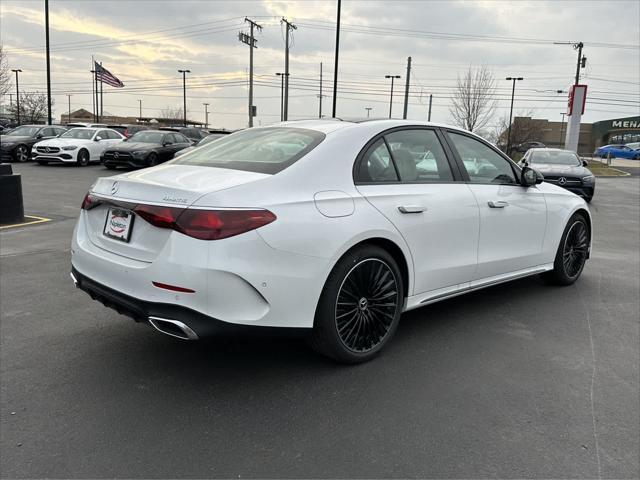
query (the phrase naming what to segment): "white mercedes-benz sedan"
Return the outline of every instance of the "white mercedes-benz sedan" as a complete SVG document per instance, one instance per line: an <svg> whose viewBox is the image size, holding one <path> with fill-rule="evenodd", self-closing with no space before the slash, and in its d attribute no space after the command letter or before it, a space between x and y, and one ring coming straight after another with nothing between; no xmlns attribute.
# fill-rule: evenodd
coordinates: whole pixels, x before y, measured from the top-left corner
<svg viewBox="0 0 640 480"><path fill-rule="evenodd" d="M73 163L80 166L85 166L94 161L99 161L103 151L121 142L126 138L115 130L103 128L73 128L54 138L42 141L35 144L32 150L32 159L42 165L53 163Z"/></svg>
<svg viewBox="0 0 640 480"><path fill-rule="evenodd" d="M530 167L521 168L481 138L450 126L399 120L349 121L332 120L291 122L240 131L156 167L97 180L85 197L72 242L72 280L96 300L172 336L192 340L233 327L282 327L307 332L315 349L339 361L354 363L370 359L390 341L403 312L477 289L538 273L554 284L568 285L579 277L591 250L592 220L585 201L562 188L543 182L543 177Z"/></svg>

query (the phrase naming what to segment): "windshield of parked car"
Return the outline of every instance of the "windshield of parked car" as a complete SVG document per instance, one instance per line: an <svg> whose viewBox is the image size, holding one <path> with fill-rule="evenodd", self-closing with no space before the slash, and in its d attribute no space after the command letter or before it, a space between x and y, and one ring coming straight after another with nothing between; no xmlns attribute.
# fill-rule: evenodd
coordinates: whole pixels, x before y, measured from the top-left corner
<svg viewBox="0 0 640 480"><path fill-rule="evenodd" d="M249 129L226 136L192 151L170 162L175 164L196 165L241 170L259 173L274 174L280 172L294 163L315 148L326 136L321 132L305 129L282 127L273 128Z"/></svg>
<svg viewBox="0 0 640 480"><path fill-rule="evenodd" d="M20 126L5 134L9 136L35 136L42 127L34 126Z"/></svg>
<svg viewBox="0 0 640 480"><path fill-rule="evenodd" d="M580 159L578 157L575 153L567 151L548 151L534 150L529 158L531 164L552 164L573 166L577 166L581 165Z"/></svg>
<svg viewBox="0 0 640 480"><path fill-rule="evenodd" d="M136 133L130 137L127 141L130 142L151 143L158 144L162 144L165 133L155 132L142 131L137 133Z"/></svg>
<svg viewBox="0 0 640 480"><path fill-rule="evenodd" d="M83 129L73 129L69 130L61 135L60 138L64 138L81 139L90 140L93 136L96 131L95 129L87 129L81 128Z"/></svg>

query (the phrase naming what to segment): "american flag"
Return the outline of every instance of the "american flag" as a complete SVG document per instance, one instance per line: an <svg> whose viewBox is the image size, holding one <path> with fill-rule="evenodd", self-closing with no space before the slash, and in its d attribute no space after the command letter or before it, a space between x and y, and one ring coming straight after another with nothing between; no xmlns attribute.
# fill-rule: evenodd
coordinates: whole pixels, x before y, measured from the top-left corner
<svg viewBox="0 0 640 480"><path fill-rule="evenodd" d="M118 88L123 88L124 86L123 82L121 81L101 65L97 62L95 62L96 79L109 85Z"/></svg>

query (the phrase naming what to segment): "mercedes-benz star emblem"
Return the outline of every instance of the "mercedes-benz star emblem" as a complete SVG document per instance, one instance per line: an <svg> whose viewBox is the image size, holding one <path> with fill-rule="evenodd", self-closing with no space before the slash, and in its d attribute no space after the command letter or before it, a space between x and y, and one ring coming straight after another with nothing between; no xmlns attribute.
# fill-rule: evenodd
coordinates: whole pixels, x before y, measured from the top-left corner
<svg viewBox="0 0 640 480"><path fill-rule="evenodd" d="M564 185L567 181L568 180L564 177L560 177L558 180L558 182L560 185Z"/></svg>
<svg viewBox="0 0 640 480"><path fill-rule="evenodd" d="M119 153L118 152L114 152L113 157L114 155L115 160L116 159L119 157Z"/></svg>
<svg viewBox="0 0 640 480"><path fill-rule="evenodd" d="M111 192L111 195L115 195L117 192L119 188L119 182L117 181L115 181L112 185L110 192Z"/></svg>
<svg viewBox="0 0 640 480"><path fill-rule="evenodd" d="M48 147L44 147L46 148L44 149L46 153L49 153L50 152L50 148L47 146Z"/></svg>

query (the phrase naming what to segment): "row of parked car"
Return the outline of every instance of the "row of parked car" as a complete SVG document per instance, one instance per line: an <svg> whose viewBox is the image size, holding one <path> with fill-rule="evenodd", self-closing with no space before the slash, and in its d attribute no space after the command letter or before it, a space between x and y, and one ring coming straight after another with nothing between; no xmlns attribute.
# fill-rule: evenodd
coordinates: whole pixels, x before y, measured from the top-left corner
<svg viewBox="0 0 640 480"><path fill-rule="evenodd" d="M0 135L0 148L2 161L24 162L32 160L44 165L51 163L72 163L83 166L100 161L110 170L119 167L138 168L152 166L170 159L202 143L207 143L232 132L221 130L209 130L185 127L162 127L155 129L140 125L71 124L65 125L22 125Z"/></svg>

